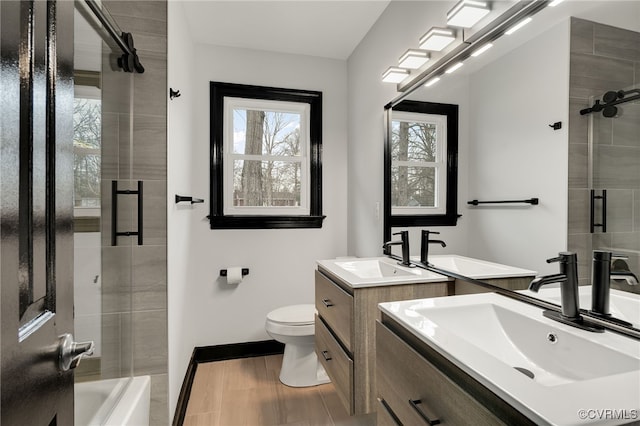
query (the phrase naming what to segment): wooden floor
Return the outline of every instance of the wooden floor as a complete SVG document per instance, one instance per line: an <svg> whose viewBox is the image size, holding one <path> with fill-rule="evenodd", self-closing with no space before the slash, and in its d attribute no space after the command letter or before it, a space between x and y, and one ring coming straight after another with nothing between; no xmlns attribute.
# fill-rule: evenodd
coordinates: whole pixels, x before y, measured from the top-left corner
<svg viewBox="0 0 640 426"><path fill-rule="evenodd" d="M291 388L280 383L278 379L282 355L238 359L198 364L185 416L184 426L272 426L278 425L299 426L328 426L332 425L347 426L375 426L375 416L349 417L337 397L333 384L328 384L305 388Z"/></svg>

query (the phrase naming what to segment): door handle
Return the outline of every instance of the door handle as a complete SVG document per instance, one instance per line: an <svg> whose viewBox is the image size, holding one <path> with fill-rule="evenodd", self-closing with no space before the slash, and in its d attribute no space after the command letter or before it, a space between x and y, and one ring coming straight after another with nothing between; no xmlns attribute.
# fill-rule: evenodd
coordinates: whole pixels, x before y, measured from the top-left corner
<svg viewBox="0 0 640 426"><path fill-rule="evenodd" d="M326 361L328 361L332 360L332 358L327 350L321 352L323 357Z"/></svg>
<svg viewBox="0 0 640 426"><path fill-rule="evenodd" d="M328 308L329 307L335 306L334 305L330 299L322 299L322 303Z"/></svg>
<svg viewBox="0 0 640 426"><path fill-rule="evenodd" d="M61 371L67 371L77 367L83 357L93 355L95 347L94 341L82 342L75 342L72 334L67 333L60 336L59 353L59 367Z"/></svg>

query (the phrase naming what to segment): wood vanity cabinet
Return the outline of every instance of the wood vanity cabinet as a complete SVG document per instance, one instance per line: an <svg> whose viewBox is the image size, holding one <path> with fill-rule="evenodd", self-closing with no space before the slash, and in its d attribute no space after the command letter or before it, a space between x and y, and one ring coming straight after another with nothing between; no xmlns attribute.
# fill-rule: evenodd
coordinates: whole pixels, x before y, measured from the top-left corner
<svg viewBox="0 0 640 426"><path fill-rule="evenodd" d="M536 276L526 276L524 277L515 277L486 279L481 279L479 280L501 288L515 291L528 289L530 283ZM481 293L490 292L491 290L464 280L456 279L455 282L455 287L454 294L456 295Z"/></svg>
<svg viewBox="0 0 640 426"><path fill-rule="evenodd" d="M318 313L315 324L316 351L319 359L334 384L337 393L347 410L352 415L371 413L376 411L375 369L376 355L375 321L380 315L377 304L383 302L417 299L445 296L452 294L453 288L452 281L430 283L400 284L353 288L320 266L315 272L315 302Z"/></svg>
<svg viewBox="0 0 640 426"><path fill-rule="evenodd" d="M376 325L377 369L377 413L378 425L409 425L414 426L440 424L457 425L498 425L503 424L534 425L531 421L492 392L395 322L383 314Z"/></svg>

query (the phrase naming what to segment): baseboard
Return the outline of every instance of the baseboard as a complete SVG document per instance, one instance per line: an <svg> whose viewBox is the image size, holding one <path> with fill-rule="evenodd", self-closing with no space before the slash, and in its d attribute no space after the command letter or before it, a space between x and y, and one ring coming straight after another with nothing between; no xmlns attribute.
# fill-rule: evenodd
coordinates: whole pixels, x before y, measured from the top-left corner
<svg viewBox="0 0 640 426"><path fill-rule="evenodd" d="M212 346L200 347L194 348L179 395L172 425L175 426L182 426L185 418L187 407L195 376L198 364L202 363L219 361L233 359L282 354L284 351L284 344L273 340L265 340L267 341L250 342Z"/></svg>

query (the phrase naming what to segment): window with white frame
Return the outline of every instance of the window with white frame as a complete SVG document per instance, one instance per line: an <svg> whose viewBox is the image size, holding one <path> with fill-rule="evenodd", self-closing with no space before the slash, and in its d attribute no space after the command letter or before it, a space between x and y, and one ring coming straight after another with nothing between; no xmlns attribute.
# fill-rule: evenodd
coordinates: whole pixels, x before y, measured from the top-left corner
<svg viewBox="0 0 640 426"><path fill-rule="evenodd" d="M224 101L225 129L223 162L225 183L224 202L224 215L309 215L309 167L308 154L310 145L309 140L309 105L299 103L226 97Z"/></svg>
<svg viewBox="0 0 640 426"><path fill-rule="evenodd" d="M211 213L209 217L212 229L237 228L310 228L321 227L323 218L322 213L321 162L322 92L211 82Z"/></svg>
<svg viewBox="0 0 640 426"><path fill-rule="evenodd" d="M447 117L443 115L425 114L402 111L393 111L392 115L391 136L391 186L392 214L399 215L444 214L446 210L446 201L447 189L446 185L447 163Z"/></svg>

